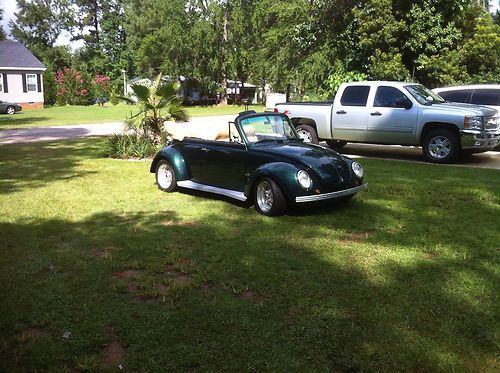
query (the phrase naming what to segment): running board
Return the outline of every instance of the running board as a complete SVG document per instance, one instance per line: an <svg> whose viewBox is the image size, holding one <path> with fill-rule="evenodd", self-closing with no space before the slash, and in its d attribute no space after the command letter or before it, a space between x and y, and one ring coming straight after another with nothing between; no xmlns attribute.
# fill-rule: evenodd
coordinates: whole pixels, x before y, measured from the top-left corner
<svg viewBox="0 0 500 373"><path fill-rule="evenodd" d="M240 192L216 187L198 183L190 180L186 180L182 181L178 181L177 184L179 187L217 194L222 195L241 201L245 202L247 199L243 192Z"/></svg>

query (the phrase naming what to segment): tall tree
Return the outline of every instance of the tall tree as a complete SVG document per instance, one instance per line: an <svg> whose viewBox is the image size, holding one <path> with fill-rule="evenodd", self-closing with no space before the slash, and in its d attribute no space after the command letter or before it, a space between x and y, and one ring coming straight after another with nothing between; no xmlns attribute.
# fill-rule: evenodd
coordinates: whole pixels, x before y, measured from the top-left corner
<svg viewBox="0 0 500 373"><path fill-rule="evenodd" d="M19 10L15 14L16 20L11 20L9 24L12 36L23 43L36 55L41 58L47 49L53 47L60 34L70 23L71 17L71 9L68 0L34 0L30 1L24 0L17 0L17 6Z"/></svg>
<svg viewBox="0 0 500 373"><path fill-rule="evenodd" d="M0 29L0 40L4 40L6 39L6 35L4 30L1 26ZM3 19L3 12L4 12L3 8L0 8L0 24Z"/></svg>

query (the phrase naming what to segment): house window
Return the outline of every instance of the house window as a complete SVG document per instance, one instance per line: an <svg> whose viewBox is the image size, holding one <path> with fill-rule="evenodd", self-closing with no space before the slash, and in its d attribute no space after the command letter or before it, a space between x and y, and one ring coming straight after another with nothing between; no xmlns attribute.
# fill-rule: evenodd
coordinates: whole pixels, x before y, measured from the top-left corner
<svg viewBox="0 0 500 373"><path fill-rule="evenodd" d="M3 74L0 74L0 92L4 92L3 81Z"/></svg>
<svg viewBox="0 0 500 373"><path fill-rule="evenodd" d="M37 90L37 79L36 74L27 74L26 77L27 91L30 92L36 92Z"/></svg>

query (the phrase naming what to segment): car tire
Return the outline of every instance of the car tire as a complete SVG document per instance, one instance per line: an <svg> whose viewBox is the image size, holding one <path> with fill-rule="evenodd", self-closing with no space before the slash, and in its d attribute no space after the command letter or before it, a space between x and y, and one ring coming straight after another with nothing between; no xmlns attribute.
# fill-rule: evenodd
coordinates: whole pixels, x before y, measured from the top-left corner
<svg viewBox="0 0 500 373"><path fill-rule="evenodd" d="M14 106L8 106L6 109L6 113L10 115L13 115L16 111Z"/></svg>
<svg viewBox="0 0 500 373"><path fill-rule="evenodd" d="M327 145L331 148L335 149L339 149L347 145L347 141L331 139L330 140L326 140Z"/></svg>
<svg viewBox="0 0 500 373"><path fill-rule="evenodd" d="M160 160L157 165L155 174L156 176L156 182L159 189L166 192L172 192L177 189L177 185L176 178L174 170L168 161L164 160Z"/></svg>
<svg viewBox="0 0 500 373"><path fill-rule="evenodd" d="M270 178L263 178L256 183L254 191L254 201L255 209L260 213L267 216L276 216L283 215L287 209L287 204L283 194L279 186Z"/></svg>
<svg viewBox="0 0 500 373"><path fill-rule="evenodd" d="M316 144L319 144L318 137L314 128L308 125L298 125L295 129L300 138L302 138L305 143L309 143Z"/></svg>
<svg viewBox="0 0 500 373"><path fill-rule="evenodd" d="M456 160L460 153L460 142L457 134L447 129L437 129L431 131L425 136L422 147L424 155L429 162L442 164L451 163Z"/></svg>

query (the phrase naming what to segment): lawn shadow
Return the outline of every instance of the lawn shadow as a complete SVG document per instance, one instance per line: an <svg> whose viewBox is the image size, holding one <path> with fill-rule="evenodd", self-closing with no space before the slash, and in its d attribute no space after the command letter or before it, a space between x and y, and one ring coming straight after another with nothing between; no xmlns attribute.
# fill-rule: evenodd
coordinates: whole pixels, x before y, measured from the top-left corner
<svg viewBox="0 0 500 373"><path fill-rule="evenodd" d="M101 141L82 141L74 140L67 142L42 142L34 144L28 144L4 145L0 146L0 193L10 193L18 191L25 188L37 188L45 186L48 183L60 180L67 180L84 176L93 173L92 171L81 170L77 170L78 166L83 159L95 158L95 153L103 148ZM19 158L18 153L24 154Z"/></svg>
<svg viewBox="0 0 500 373"><path fill-rule="evenodd" d="M128 369L154 370L157 366L187 370L230 370L235 367L259 370L322 370L345 371L374 370L485 370L493 368L497 346L495 340L495 299L499 276L486 266L487 255L465 261L460 257L416 255L412 261L395 261L383 256L374 260L373 267L364 267L343 236L355 237L360 228L352 225L352 216L363 216L364 221L378 221L384 217L405 220L399 213L370 201L360 200L355 209L332 209L329 215L315 215L312 221L300 215L271 219L226 205L219 211L206 212L194 220L185 220L174 211L94 214L83 221L39 219L0 224L0 234L3 238L0 278L5 293L0 328L5 344L0 347L2 357L16 355L17 361L5 361L7 368L30 368L35 361L38 369L51 367L54 361L71 361L99 356L106 338L106 328L112 328L127 352ZM69 326L76 331L71 348L52 351L44 361L38 355L41 351L19 343L15 338L22 330L38 324L41 320L54 337L61 334ZM411 240L395 243L392 234L383 230L363 238L375 248L414 251ZM465 276L484 287L476 299L453 282ZM134 286L116 278L116 272L133 272ZM319 240L330 240L330 250L317 251L310 246ZM165 273L183 273L189 282L176 284ZM429 237L429 245L442 244L438 233ZM461 238L457 237L449 245L459 244ZM96 249L109 255L95 255Z"/></svg>
<svg viewBox="0 0 500 373"><path fill-rule="evenodd" d="M24 117L23 112L19 113L12 115L0 115L0 131L3 130L12 129L9 127L5 128L4 126L15 125L15 128L21 128L24 124L28 128L33 124L41 122L47 122L52 119L49 117Z"/></svg>

